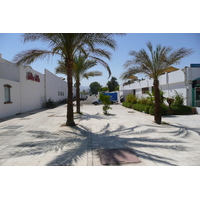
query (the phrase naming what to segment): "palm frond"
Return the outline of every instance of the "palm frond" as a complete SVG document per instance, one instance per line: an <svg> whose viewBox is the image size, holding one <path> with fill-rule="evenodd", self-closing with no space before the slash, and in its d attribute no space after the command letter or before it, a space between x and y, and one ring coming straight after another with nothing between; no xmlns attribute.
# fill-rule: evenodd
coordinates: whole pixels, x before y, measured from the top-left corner
<svg viewBox="0 0 200 200"><path fill-rule="evenodd" d="M54 55L54 52L46 50L32 49L33 50L29 50L23 51L15 55L14 59L13 57L13 62L16 62L17 65L23 64L25 65L30 64L38 59L43 59L50 56L50 55Z"/></svg>
<svg viewBox="0 0 200 200"><path fill-rule="evenodd" d="M64 61L63 60L59 60L58 63L58 65L55 69L55 73L58 74L62 74L67 75L67 72Z"/></svg>
<svg viewBox="0 0 200 200"><path fill-rule="evenodd" d="M91 71L86 73L85 73L81 76L84 78L89 79L89 77L102 76L103 73L99 71Z"/></svg>
<svg viewBox="0 0 200 200"><path fill-rule="evenodd" d="M167 57L166 62L170 65L174 64L178 64L181 59L193 53L193 50L191 49L181 48L179 49L174 51Z"/></svg>
<svg viewBox="0 0 200 200"><path fill-rule="evenodd" d="M111 75L111 71L108 64L103 60L97 57L89 56L91 58L95 60L100 64L103 65L108 72L109 74L109 76L108 79Z"/></svg>
<svg viewBox="0 0 200 200"><path fill-rule="evenodd" d="M132 59L125 62L124 67L126 68L131 67L121 75L122 79L124 79L129 77L137 73L142 73L146 74L155 79L159 79L157 78L162 74L165 69L169 67L173 64L177 64L180 60L186 56L190 55L193 51L190 49L183 48L176 50L172 52L172 49L169 45L169 47L158 45L156 47L154 51L153 46L151 42L147 42L147 46L150 53L149 54L143 49L137 52L138 51L132 51L129 53L132 57Z"/></svg>

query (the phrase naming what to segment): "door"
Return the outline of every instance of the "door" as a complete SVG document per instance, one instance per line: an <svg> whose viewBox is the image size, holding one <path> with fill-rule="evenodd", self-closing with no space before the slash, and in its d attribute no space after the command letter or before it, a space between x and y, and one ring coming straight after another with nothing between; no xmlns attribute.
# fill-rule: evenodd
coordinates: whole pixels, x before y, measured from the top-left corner
<svg viewBox="0 0 200 200"><path fill-rule="evenodd" d="M195 105L196 107L200 107L200 87L196 87L195 90Z"/></svg>

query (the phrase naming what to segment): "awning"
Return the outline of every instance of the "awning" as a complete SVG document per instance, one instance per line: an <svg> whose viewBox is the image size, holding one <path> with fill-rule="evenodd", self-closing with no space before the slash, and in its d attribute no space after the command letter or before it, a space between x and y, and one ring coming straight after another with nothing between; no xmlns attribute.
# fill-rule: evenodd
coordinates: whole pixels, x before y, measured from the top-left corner
<svg viewBox="0 0 200 200"><path fill-rule="evenodd" d="M138 79L138 77L133 75L129 77L127 78L129 79Z"/></svg>
<svg viewBox="0 0 200 200"><path fill-rule="evenodd" d="M167 73L171 72L179 70L179 69L172 66L169 67L162 71L164 72L162 73L169 72Z"/></svg>

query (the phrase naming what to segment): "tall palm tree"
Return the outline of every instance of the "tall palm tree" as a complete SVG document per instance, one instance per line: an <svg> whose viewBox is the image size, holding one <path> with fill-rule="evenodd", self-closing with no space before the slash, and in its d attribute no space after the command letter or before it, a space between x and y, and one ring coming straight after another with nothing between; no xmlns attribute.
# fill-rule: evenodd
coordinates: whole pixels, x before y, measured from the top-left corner
<svg viewBox="0 0 200 200"><path fill-rule="evenodd" d="M138 51L131 51L130 54L133 58L132 59L127 61L124 65L125 68L130 67L121 76L122 79L126 79L132 75L139 73L143 73L147 75L152 78L153 78L154 94L155 108L154 119L157 124L161 124L161 103L159 85L159 78L166 68L170 67L173 64L178 64L181 59L191 54L192 50L191 49L181 48L177 50L174 50L170 47L163 46L163 48L161 45L157 45L155 51L150 41L147 44L148 50L150 51L150 55L143 49L137 52Z"/></svg>
<svg viewBox="0 0 200 200"><path fill-rule="evenodd" d="M73 61L74 55L81 53L86 54L95 59L110 71L108 64L99 57L103 57L109 59L111 58L111 54L109 51L96 47L99 45L111 48L111 49L115 50L116 44L115 40L112 38L114 34L110 33L27 33L22 35L23 42L34 41L41 41L49 45L50 50L33 49L25 51L19 52L21 53L16 54L13 60L18 64L29 64L33 62L38 59L42 59L48 56L52 56L56 54L60 55L62 60L64 60L67 73L68 91L67 121L66 124L68 126L75 126L74 120L73 109L73 87L72 72L74 60Z"/></svg>
<svg viewBox="0 0 200 200"><path fill-rule="evenodd" d="M89 77L100 76L102 75L102 72L98 71L91 71L87 72L89 71L87 70L97 65L97 61L95 60L89 60L88 61L87 56L79 55L74 58L73 74L74 80L75 78L76 92L76 103L77 113L80 113L80 82L82 78L86 78L88 79ZM66 74L67 73L66 70L65 65L63 61L58 61L58 67L55 69L56 73Z"/></svg>

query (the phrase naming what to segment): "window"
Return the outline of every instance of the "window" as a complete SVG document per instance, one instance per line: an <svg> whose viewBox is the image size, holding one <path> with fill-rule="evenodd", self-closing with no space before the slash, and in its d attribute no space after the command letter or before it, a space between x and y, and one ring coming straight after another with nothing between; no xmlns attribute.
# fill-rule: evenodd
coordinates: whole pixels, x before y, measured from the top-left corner
<svg viewBox="0 0 200 200"><path fill-rule="evenodd" d="M4 104L12 103L11 100L10 89L11 91L12 86L11 86L7 84L5 85L4 86L4 97L5 101Z"/></svg>
<svg viewBox="0 0 200 200"><path fill-rule="evenodd" d="M64 92L58 91L58 96L64 96Z"/></svg>
<svg viewBox="0 0 200 200"><path fill-rule="evenodd" d="M142 89L142 94L144 94L149 92L149 88L147 87L143 88Z"/></svg>

